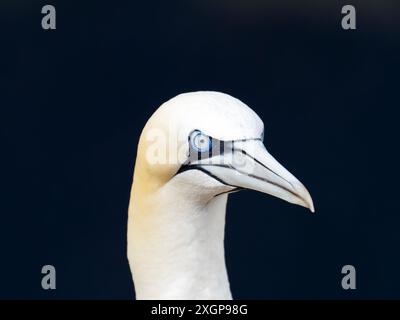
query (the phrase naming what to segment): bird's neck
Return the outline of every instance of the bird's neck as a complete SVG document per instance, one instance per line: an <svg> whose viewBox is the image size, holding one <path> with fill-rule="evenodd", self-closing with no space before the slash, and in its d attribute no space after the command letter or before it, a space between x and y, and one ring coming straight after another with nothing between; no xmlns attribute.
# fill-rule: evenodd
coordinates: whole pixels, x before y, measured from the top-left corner
<svg viewBox="0 0 400 320"><path fill-rule="evenodd" d="M181 191L177 192L173 186L166 190L162 190L155 195L145 198L133 191L130 206L128 230L128 256L133 276L137 299L232 299L225 263L224 242L225 214L227 199L227 195L221 195L210 200L206 201L195 196L197 190L191 190L186 194Z"/></svg>

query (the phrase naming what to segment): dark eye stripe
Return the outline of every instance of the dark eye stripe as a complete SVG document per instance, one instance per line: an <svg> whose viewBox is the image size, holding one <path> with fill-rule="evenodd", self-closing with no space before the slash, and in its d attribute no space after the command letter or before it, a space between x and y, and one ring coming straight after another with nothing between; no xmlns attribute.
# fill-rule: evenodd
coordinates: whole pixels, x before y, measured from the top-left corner
<svg viewBox="0 0 400 320"><path fill-rule="evenodd" d="M235 148L234 147L235 141L262 140L261 138L246 139L232 140L220 140L212 137L205 134L200 130L196 129L191 132L188 138L189 146L189 158L187 163L191 163L193 161L202 160L210 158L214 156L222 155L227 152L233 152ZM208 148L204 148L203 150L197 146L195 144L192 140L199 136L202 135L208 142Z"/></svg>

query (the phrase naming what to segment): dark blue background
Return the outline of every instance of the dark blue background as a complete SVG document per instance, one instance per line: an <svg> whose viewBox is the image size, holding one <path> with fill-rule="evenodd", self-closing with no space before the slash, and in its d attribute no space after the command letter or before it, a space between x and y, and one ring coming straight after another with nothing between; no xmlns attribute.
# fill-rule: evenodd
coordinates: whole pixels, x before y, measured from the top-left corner
<svg viewBox="0 0 400 320"><path fill-rule="evenodd" d="M307 186L313 197L317 213L313 216L304 209L255 192L243 192L231 195L228 207L226 241L227 264L234 298L400 298L399 228L400 224L397 148L399 95L400 11L396 1L351 1L357 8L357 31L343 31L340 26L342 1L326 1L318 5L313 1L193 1L148 1L144 4L132 1L52 1L57 10L57 31L41 30L41 7L49 2L33 1L3 1L1 5L0 104L1 164L0 195L0 298L60 299L65 298L133 298L134 291L126 256L126 228L127 210L138 136L147 119L162 102L182 92L200 90L224 91L242 100L257 112L266 124L266 147ZM41 266L51 264L57 268L57 290L48 292L41 289ZM355 265L357 272L357 291L344 291L341 287L341 267L347 264Z"/></svg>

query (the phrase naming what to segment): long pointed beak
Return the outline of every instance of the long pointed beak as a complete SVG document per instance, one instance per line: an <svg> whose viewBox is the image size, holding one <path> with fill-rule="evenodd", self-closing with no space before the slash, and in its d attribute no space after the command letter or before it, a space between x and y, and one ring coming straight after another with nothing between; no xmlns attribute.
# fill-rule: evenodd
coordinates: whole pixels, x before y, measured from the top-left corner
<svg viewBox="0 0 400 320"><path fill-rule="evenodd" d="M200 160L196 165L201 167L212 176L229 185L242 188L256 190L305 207L310 209L311 213L315 211L312 199L309 193L302 183L279 163L266 149L263 143L259 140L245 140L243 141L235 141L234 148L227 154L212 158L206 163Z"/></svg>

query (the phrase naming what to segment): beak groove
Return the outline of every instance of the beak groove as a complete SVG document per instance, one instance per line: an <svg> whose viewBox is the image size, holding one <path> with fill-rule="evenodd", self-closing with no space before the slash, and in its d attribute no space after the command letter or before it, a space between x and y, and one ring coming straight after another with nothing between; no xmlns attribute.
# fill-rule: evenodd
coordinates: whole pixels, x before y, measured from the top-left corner
<svg viewBox="0 0 400 320"><path fill-rule="evenodd" d="M199 160L194 163L188 164L182 167L178 173L191 169L196 169L202 171L223 184L233 187L235 191L239 189L250 189L271 195L292 203L308 208L311 212L315 212L313 202L311 197L304 185L271 156L265 148L261 140L247 140L235 142L235 147L229 154L225 154L203 160Z"/></svg>

